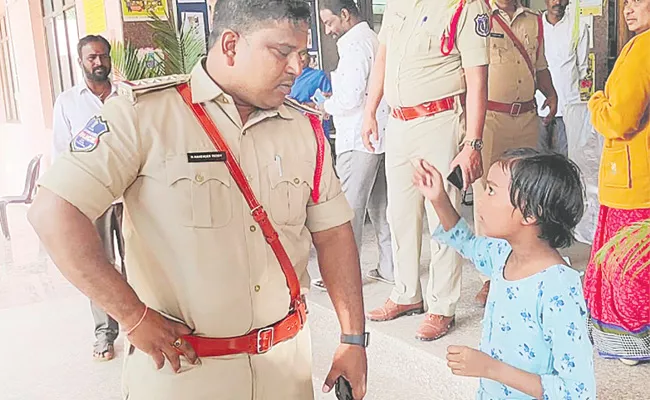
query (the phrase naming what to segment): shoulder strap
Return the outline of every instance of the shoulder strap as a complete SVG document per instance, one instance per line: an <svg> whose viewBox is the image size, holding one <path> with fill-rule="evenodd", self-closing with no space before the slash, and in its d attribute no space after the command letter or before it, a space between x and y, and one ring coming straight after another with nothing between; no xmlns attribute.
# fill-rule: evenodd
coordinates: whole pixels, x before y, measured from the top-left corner
<svg viewBox="0 0 650 400"><path fill-rule="evenodd" d="M523 45L519 40L514 33L507 24L498 13L494 13L492 19L498 23L514 44L524 59L534 80L536 81L536 75L534 66L531 59L529 55L526 51Z"/></svg>
<svg viewBox="0 0 650 400"><path fill-rule="evenodd" d="M164 76L133 81L126 80L117 82L117 91L119 95L127 97L131 102L136 103L139 96L152 92L161 90L176 86L182 83L189 81L190 77L189 75L167 75L169 76Z"/></svg>
<svg viewBox="0 0 650 400"><path fill-rule="evenodd" d="M176 87L184 101L190 108L217 150L226 153L226 165L230 173L244 197L251 211L253 218L260 227L263 234L278 260L287 282L290 292L291 303L290 307L291 311L296 310L300 299L300 284L296 273L277 232L272 225L266 212L257 199L244 174L231 151L214 122L210 117L202 104L192 103L191 90L188 83L182 83Z"/></svg>
<svg viewBox="0 0 650 400"><path fill-rule="evenodd" d="M541 49L543 44L544 38L544 30L543 25L542 14L538 14L538 41L537 54L536 56L538 60L539 58Z"/></svg>
<svg viewBox="0 0 650 400"><path fill-rule="evenodd" d="M314 131L317 145L316 166L313 179L312 199L314 203L318 203L320 198L320 185L324 166L325 140L326 138L321 119L316 115L307 112L306 116L307 116Z"/></svg>
<svg viewBox="0 0 650 400"><path fill-rule="evenodd" d="M319 203L320 193L320 185L324 166L325 146L325 140L326 136L322 124L322 113L319 111L299 103L293 99L289 98L286 98L284 104L306 115L309 120L315 134L317 149L316 166L313 181L312 199L315 203Z"/></svg>

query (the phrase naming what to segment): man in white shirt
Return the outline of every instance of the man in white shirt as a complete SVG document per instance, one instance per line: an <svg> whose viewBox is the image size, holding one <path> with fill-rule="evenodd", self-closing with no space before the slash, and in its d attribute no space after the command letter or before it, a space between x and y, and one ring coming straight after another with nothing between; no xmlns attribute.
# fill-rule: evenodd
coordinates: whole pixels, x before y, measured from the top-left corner
<svg viewBox="0 0 650 400"><path fill-rule="evenodd" d="M548 9L543 15L545 53L554 86L558 94L558 110L556 116L549 124L545 125L541 122L539 145L540 149L568 155L568 146L566 130L563 116L565 105L580 102L580 81L586 77L588 65L589 37L587 26L581 23L576 24L575 18L577 9L567 12L570 0L545 0ZM536 96L539 107L540 122L547 115L548 109L541 109L541 105L544 104L544 96L538 91Z"/></svg>
<svg viewBox="0 0 650 400"><path fill-rule="evenodd" d="M84 73L84 81L59 95L54 106L53 135L53 160L63 153L69 151L72 138L83 131L89 133L88 138L97 140L96 130L101 128L99 123L91 117L99 114L104 102L109 98L116 95L116 88L109 78L111 71L110 44L104 37L91 35L81 39L77 47L79 58L78 62ZM124 247L121 228L123 209L122 202L114 203L100 218L94 222L109 261L115 264L114 236L117 240L119 253L122 260L121 270L124 276ZM93 357L98 360L107 361L114 358L114 343L119 331L118 323L104 311L91 302L92 313L95 323L95 332L96 340L93 351Z"/></svg>
<svg viewBox="0 0 650 400"><path fill-rule="evenodd" d="M332 95L323 103L322 108L326 113L334 117L334 125L336 129L335 151L336 155L336 169L342 184L343 191L355 214L352 224L357 246L361 250L363 228L367 211L376 234L379 248L379 266L368 273L369 278L390 284L394 283L391 237L386 215L387 195L383 138L390 110L383 100L377 112L377 119L379 126L379 142L375 144L375 152L371 153L364 146L361 133L370 75L379 43L377 35L366 22L361 20L359 9L353 0L325 0L320 2L320 15L327 33L336 40L339 54L339 62L336 70L332 72Z"/></svg>

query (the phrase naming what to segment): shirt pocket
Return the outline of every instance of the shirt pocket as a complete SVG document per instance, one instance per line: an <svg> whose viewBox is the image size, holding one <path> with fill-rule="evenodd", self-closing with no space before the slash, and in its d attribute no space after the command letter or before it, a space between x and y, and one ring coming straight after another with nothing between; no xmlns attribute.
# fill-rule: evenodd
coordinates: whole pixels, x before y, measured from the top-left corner
<svg viewBox="0 0 650 400"><path fill-rule="evenodd" d="M489 41L490 51L490 64L509 64L514 62L514 56L513 51L518 51L515 47L510 45L504 33L504 38L497 38L491 37Z"/></svg>
<svg viewBox="0 0 650 400"><path fill-rule="evenodd" d="M600 174L601 184L605 187L631 189L630 150L627 144L622 145L614 142L611 145L606 145L603 152L602 163Z"/></svg>
<svg viewBox="0 0 650 400"><path fill-rule="evenodd" d="M184 155L180 157L167 158L165 165L166 179L172 195L176 213L180 216L181 225L198 228L220 228L225 226L231 221L233 204L231 196L231 177L224 163L189 163Z"/></svg>
<svg viewBox="0 0 650 400"><path fill-rule="evenodd" d="M268 164L267 169L270 185L270 215L274 222L279 225L304 225L306 221L306 212L313 187L313 179L314 167L310 163L303 161L298 161L294 162L285 162L281 167L275 162Z"/></svg>

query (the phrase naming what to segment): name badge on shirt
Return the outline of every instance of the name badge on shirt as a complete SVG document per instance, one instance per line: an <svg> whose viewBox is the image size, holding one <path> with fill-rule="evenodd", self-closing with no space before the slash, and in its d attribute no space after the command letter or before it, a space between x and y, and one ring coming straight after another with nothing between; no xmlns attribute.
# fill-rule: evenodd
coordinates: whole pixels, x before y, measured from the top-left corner
<svg viewBox="0 0 650 400"><path fill-rule="evenodd" d="M501 39L505 37L503 33L493 32L491 32L489 36L495 38L501 38Z"/></svg>
<svg viewBox="0 0 650 400"><path fill-rule="evenodd" d="M214 151L216 152L199 152L187 153L188 162L191 163L218 162L225 162L227 157L225 152L220 152Z"/></svg>

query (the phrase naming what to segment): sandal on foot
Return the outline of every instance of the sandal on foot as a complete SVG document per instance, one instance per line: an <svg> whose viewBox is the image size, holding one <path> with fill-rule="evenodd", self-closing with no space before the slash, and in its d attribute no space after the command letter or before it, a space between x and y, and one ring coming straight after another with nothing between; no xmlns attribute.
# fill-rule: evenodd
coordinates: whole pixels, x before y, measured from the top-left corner
<svg viewBox="0 0 650 400"><path fill-rule="evenodd" d="M112 360L115 356L114 345L111 343L104 342L106 343L95 343L93 354L93 358L97 361L104 362Z"/></svg>

